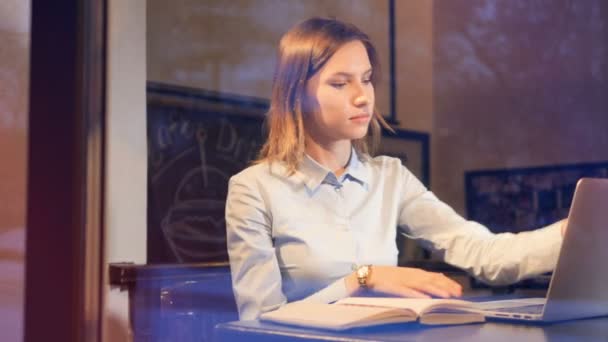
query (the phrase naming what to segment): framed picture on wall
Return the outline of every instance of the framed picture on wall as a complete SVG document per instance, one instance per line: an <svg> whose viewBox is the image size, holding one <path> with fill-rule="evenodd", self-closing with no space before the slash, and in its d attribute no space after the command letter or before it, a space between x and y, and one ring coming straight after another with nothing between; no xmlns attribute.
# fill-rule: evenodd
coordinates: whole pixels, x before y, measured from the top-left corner
<svg viewBox="0 0 608 342"><path fill-rule="evenodd" d="M482 223L495 232L518 232L538 228L552 223L563 218L567 217L576 184L581 177L591 177L608 178L608 162L603 162L510 169L472 171L465 173L465 178L467 213L468 218Z"/></svg>
<svg viewBox="0 0 608 342"><path fill-rule="evenodd" d="M377 154L382 155L387 155L401 159L402 163L428 187L430 186L429 142L430 136L428 133L399 129L394 129L395 133L385 130L383 132L380 146Z"/></svg>

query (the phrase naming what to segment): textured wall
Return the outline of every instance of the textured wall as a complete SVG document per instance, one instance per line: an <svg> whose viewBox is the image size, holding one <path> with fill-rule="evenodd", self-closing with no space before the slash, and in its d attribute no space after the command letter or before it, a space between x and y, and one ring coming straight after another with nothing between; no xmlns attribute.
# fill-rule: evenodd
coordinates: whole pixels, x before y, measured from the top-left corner
<svg viewBox="0 0 608 342"><path fill-rule="evenodd" d="M396 31L395 38L396 67L395 76L397 82L396 89L396 103L397 119L401 128L427 132L432 132L434 107L433 100L433 59L433 0L418 0L414 1L396 1L395 8Z"/></svg>
<svg viewBox="0 0 608 342"><path fill-rule="evenodd" d="M434 1L434 113L432 159L432 183L435 192L459 211L464 212L464 170L521 167L608 160L608 132L607 79L606 64L608 60L606 12L601 0L579 1L530 1L526 0L494 1L453 0L449 1Z"/></svg>
<svg viewBox="0 0 608 342"><path fill-rule="evenodd" d="M388 1L364 0L336 0L328 1L318 0L296 1L272 0L234 0L229 2L221 0L178 0L170 2L162 0L149 0L148 5L148 31L147 36L148 80L265 98L269 98L275 62L276 48L281 35L297 22L312 16L333 16L356 24L369 34L381 54L380 59L386 73L388 69ZM378 90L377 100L380 111L387 112L389 108L388 77L384 76Z"/></svg>

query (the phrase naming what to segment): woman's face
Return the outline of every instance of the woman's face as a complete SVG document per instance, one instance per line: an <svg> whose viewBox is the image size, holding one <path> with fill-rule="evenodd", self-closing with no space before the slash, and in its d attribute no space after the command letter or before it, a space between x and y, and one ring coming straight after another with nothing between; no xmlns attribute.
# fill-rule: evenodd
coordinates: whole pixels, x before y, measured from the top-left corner
<svg viewBox="0 0 608 342"><path fill-rule="evenodd" d="M372 67L365 46L359 41L352 41L341 46L319 71L308 80L306 89L305 104L305 117L304 121L306 132L319 143L325 144L345 140L359 139L365 136L373 113L374 105L374 89L371 81Z"/></svg>

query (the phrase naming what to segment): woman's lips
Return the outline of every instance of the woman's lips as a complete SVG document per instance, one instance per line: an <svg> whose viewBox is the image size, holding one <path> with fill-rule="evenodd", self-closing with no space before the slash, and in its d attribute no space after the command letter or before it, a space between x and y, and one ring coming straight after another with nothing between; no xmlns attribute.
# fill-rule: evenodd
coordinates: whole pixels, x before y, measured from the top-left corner
<svg viewBox="0 0 608 342"><path fill-rule="evenodd" d="M357 115L349 118L350 121L357 123L367 123L370 119L370 115L364 114L360 114L362 115Z"/></svg>

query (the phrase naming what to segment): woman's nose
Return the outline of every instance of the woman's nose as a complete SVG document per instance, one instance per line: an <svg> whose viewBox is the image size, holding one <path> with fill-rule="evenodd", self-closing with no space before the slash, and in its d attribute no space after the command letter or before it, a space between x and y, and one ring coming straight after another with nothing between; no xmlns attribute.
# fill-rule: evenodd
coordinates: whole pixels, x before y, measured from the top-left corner
<svg viewBox="0 0 608 342"><path fill-rule="evenodd" d="M354 101L354 105L358 107L363 106L368 104L369 100L367 96L363 93L359 93L361 94L355 96Z"/></svg>
<svg viewBox="0 0 608 342"><path fill-rule="evenodd" d="M354 105L358 107L366 105L369 103L369 95L366 91L365 86L362 84L358 84L355 91L354 96Z"/></svg>

